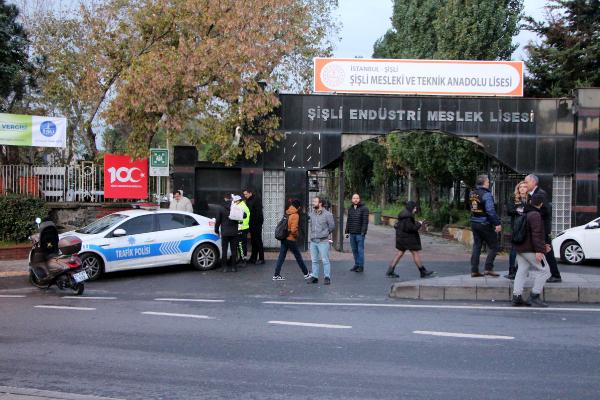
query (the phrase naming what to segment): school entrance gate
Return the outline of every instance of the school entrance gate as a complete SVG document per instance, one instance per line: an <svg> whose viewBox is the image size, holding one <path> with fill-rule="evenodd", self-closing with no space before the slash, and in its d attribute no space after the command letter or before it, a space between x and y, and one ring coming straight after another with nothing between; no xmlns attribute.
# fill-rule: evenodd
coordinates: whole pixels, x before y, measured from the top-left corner
<svg viewBox="0 0 600 400"><path fill-rule="evenodd" d="M600 177L600 88L577 89L572 98L549 99L478 97L334 95L280 95L280 129L285 135L277 147L263 154L256 163L244 162L239 163L242 184L252 181L255 188L264 188L263 170L283 171L284 176L279 180L285 182L284 199L297 198L308 204L310 175L320 170L343 166L343 151L362 141L393 132L415 130L447 133L468 139L480 145L485 152L519 174L533 173L539 176L541 185L553 197L555 230L585 223L597 216L600 200L598 189ZM337 203L335 208L338 228L343 229L343 209L344 189L343 168L339 168L335 193ZM178 171L190 173L197 164L176 166L175 181ZM269 203L282 205L270 194ZM270 171L265 184L270 185L273 175ZM187 192L196 192L202 188L188 188ZM338 248L343 235L336 235Z"/></svg>

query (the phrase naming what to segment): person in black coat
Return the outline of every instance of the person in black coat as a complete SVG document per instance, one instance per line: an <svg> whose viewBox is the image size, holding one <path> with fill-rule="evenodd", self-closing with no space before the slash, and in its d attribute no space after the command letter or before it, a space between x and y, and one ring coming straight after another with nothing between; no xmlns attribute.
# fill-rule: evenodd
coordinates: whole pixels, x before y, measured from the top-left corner
<svg viewBox="0 0 600 400"><path fill-rule="evenodd" d="M229 193L224 196L224 202L220 208L216 217L214 232L218 235L220 234L221 240L221 264L224 272L228 272L230 266L232 272L237 272L237 250L239 237L238 228L239 221L233 220L229 218L232 202L232 197ZM228 263L228 246L231 253L231 263Z"/></svg>
<svg viewBox="0 0 600 400"><path fill-rule="evenodd" d="M419 221L415 221L414 215L417 211L416 203L413 201L408 201L404 210L402 210L398 216L398 221L396 225L396 248L398 252L389 266L387 271L386 276L394 278L400 277L394 271L396 266L407 250L410 251L414 261L420 273L421 278L425 278L430 277L436 273L433 271L429 271L423 266L420 253L422 249L419 231L423 223Z"/></svg>
<svg viewBox="0 0 600 400"><path fill-rule="evenodd" d="M251 246L251 254L249 260L250 263L260 264L264 264L264 248L262 240L262 229L264 220L262 200L255 193L253 188L248 188L243 191L243 194L246 199L246 203L250 211L250 224Z"/></svg>

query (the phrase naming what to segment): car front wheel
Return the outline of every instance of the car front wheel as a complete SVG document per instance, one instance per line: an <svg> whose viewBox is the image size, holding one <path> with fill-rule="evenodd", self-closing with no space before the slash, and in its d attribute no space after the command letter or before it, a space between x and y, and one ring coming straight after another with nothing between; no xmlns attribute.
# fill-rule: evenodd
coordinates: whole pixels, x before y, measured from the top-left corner
<svg viewBox="0 0 600 400"><path fill-rule="evenodd" d="M193 253L192 258L192 263L195 268L199 270L205 271L214 268L217 264L219 255L218 251L214 245L207 243L203 243L196 248Z"/></svg>
<svg viewBox="0 0 600 400"><path fill-rule="evenodd" d="M91 253L86 253L81 256L82 269L87 273L89 281L97 280L101 275L103 271L103 263L99 256Z"/></svg>
<svg viewBox="0 0 600 400"><path fill-rule="evenodd" d="M577 265L582 263L585 259L585 255L582 248L578 242L572 241L566 241L561 247L561 258L566 262L570 264Z"/></svg>

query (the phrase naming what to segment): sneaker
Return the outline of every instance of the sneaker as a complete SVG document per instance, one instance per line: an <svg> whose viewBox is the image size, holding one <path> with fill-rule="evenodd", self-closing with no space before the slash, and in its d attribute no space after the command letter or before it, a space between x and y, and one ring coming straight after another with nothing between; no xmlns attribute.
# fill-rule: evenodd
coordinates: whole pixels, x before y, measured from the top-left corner
<svg viewBox="0 0 600 400"><path fill-rule="evenodd" d="M312 277L312 276L306 281L308 285L309 284L317 284L318 282L318 278Z"/></svg>
<svg viewBox="0 0 600 400"><path fill-rule="evenodd" d="M331 281L329 277L325 277L324 280L324 285L330 285Z"/></svg>
<svg viewBox="0 0 600 400"><path fill-rule="evenodd" d="M305 280L310 278L312 277L311 273L307 273L309 274L304 275L304 278Z"/></svg>
<svg viewBox="0 0 600 400"><path fill-rule="evenodd" d="M544 308L548 307L548 304L542 301L540 294L536 294L532 293L531 294L528 301L531 305Z"/></svg>
<svg viewBox="0 0 600 400"><path fill-rule="evenodd" d="M283 281L286 279L280 275L274 275L272 279L274 281Z"/></svg>

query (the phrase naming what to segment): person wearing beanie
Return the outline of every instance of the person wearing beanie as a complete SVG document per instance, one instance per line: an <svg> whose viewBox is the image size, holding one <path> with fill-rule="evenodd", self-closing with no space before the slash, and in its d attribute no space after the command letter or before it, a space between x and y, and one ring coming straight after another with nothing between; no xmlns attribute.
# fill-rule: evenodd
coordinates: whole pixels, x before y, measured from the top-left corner
<svg viewBox="0 0 600 400"><path fill-rule="evenodd" d="M286 279L281 274L281 270L289 249L292 252L304 276L304 279L309 279L310 275L299 250L296 242L298 237L299 229L299 214L298 212L301 206L301 202L294 198L286 211L288 226L288 235L285 240L281 240L279 256L278 257L274 274L272 280L275 281L282 281Z"/></svg>
<svg viewBox="0 0 600 400"><path fill-rule="evenodd" d="M398 221L395 226L396 230L396 248L398 251L388 268L386 276L393 278L400 277L394 271L396 266L407 250L410 251L414 261L420 273L420 278L428 278L436 273L433 271L429 271L423 266L420 253L422 249L419 231L422 225L422 221L415 221L414 215L417 211L417 204L413 201L407 201L405 208L398 216Z"/></svg>

